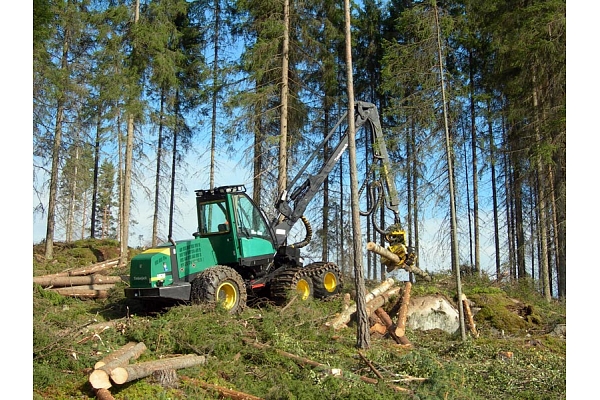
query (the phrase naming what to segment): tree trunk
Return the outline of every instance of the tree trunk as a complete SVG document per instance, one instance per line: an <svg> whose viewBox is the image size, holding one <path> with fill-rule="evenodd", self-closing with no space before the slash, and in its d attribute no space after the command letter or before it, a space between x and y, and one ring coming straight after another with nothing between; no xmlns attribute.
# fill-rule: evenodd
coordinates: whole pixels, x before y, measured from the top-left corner
<svg viewBox="0 0 600 400"><path fill-rule="evenodd" d="M472 165L473 195L473 217L474 239L475 267L478 274L481 274L480 257L479 218L478 180L477 138L476 119L475 106L475 80L473 74L474 67L473 62L473 55L472 51L469 51L469 63L470 85L470 102L471 124L471 143Z"/></svg>
<svg viewBox="0 0 600 400"><path fill-rule="evenodd" d="M155 371L165 369L171 369L175 370L180 369L187 368L199 365L204 364L206 360L204 356L189 354L166 359L157 360L123 366L115 368L110 372L110 379L116 384L122 384L151 375Z"/></svg>
<svg viewBox="0 0 600 400"><path fill-rule="evenodd" d="M546 178L542 161L541 155L536 155L536 166L538 177L538 196L539 228L540 234L539 243L541 244L540 267L540 276L542 283L543 294L547 302L551 302L551 294L549 277L548 254L547 214L546 189ZM533 107L533 111L536 116L534 128L537 142L541 143L542 139L539 124L539 115L538 92L535 74L534 73Z"/></svg>
<svg viewBox="0 0 600 400"><path fill-rule="evenodd" d="M62 93L57 100L57 109L54 132L54 137L52 151L52 160L50 180L47 223L45 242L45 257L48 261L53 258L53 251L56 207L58 192L59 170L62 141L62 130L65 108L65 100ZM64 35L61 62L61 68L63 71L68 69L68 58L70 34L70 30L67 28Z"/></svg>
<svg viewBox="0 0 600 400"><path fill-rule="evenodd" d="M214 56L212 70L212 105L211 128L210 159L209 188L213 190L214 186L216 145L217 127L217 105L219 90L219 53L220 17L220 0L214 0L214 11L215 25L213 38Z"/></svg>
<svg viewBox="0 0 600 400"><path fill-rule="evenodd" d="M284 0L284 11L283 20L284 26L282 52L282 75L281 98L280 132L279 151L279 165L278 188L278 193L281 194L287 189L287 155L288 117L288 94L289 52L289 47L290 5L289 0Z"/></svg>
<svg viewBox="0 0 600 400"><path fill-rule="evenodd" d="M134 140L135 133L134 128L135 117L132 110L128 112L127 119L127 139L125 153L125 167L123 185L123 201L122 208L121 233L120 261L118 265L125 266L128 262L128 251L129 229L132 194L131 187L133 165L132 164ZM139 8L140 4L139 0L135 0L134 16L134 24L137 24L139 17Z"/></svg>
<svg viewBox="0 0 600 400"><path fill-rule="evenodd" d="M44 287L61 287L83 285L112 284L114 284L122 281L121 276L109 276L94 274L95 275L71 277L52 277L50 276L34 277L32 282L38 284Z"/></svg>
<svg viewBox="0 0 600 400"><path fill-rule="evenodd" d="M98 287L90 286L70 287L66 287L54 289L47 289L57 293L63 296L74 297L79 298L100 299L104 299L108 298L108 290L115 286L110 284L110 287Z"/></svg>
<svg viewBox="0 0 600 400"><path fill-rule="evenodd" d="M161 167L164 150L164 139L163 135L164 123L164 113L165 91L162 87L161 89L158 134L158 139L156 152L157 156L154 187L154 206L152 230L151 245L154 248L158 242L158 218L159 214L160 186Z"/></svg>
<svg viewBox="0 0 600 400"><path fill-rule="evenodd" d="M395 330L395 334L399 337L405 336L407 315L408 311L408 307L410 300L410 294L412 285L411 282L406 282L403 292L401 306L398 312L397 321L397 326Z"/></svg>
<svg viewBox="0 0 600 400"><path fill-rule="evenodd" d="M452 142L449 133L446 97L442 51L441 31L439 26L438 9L434 1L434 7L436 22L439 68L443 110L445 135L446 141L446 154L448 167L449 195L450 199L451 231L452 267L456 275L457 296L461 299L462 291L459 262L457 230L458 228L456 216L455 194L453 172L453 151ZM464 313L462 303L459 302L459 310L461 337L463 341L466 340L466 336L464 324Z"/></svg>
<svg viewBox="0 0 600 400"><path fill-rule="evenodd" d="M347 78L348 104L348 144L350 171L351 201L351 206L353 234L353 249L354 263L355 285L357 293L356 299L357 341L356 346L360 349L368 349L370 346L370 339L368 317L366 309L365 290L363 261L358 188L358 175L356 159L356 133L354 109L354 99L351 32L351 19L350 4L349 0L344 0L345 18L345 39Z"/></svg>
<svg viewBox="0 0 600 400"><path fill-rule="evenodd" d="M90 233L90 238L95 238L97 212L98 190L98 182L100 159L100 155L102 124L102 114L103 107L100 105L97 113L96 130L94 149L94 164L93 177L92 200L91 210Z"/></svg>
<svg viewBox="0 0 600 400"><path fill-rule="evenodd" d="M500 243L500 236L498 204L496 169L496 147L493 132L492 122L488 119L487 123L488 128L490 163L491 175L492 195L493 205L494 237L495 258L496 274L496 280L500 282L501 276ZM489 114L490 112L489 100L486 104L488 113Z"/></svg>

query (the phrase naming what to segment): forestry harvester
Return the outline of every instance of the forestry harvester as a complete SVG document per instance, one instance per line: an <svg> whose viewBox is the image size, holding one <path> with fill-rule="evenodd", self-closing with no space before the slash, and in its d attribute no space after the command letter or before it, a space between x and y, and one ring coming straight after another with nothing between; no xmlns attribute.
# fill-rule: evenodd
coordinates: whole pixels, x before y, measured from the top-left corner
<svg viewBox="0 0 600 400"><path fill-rule="evenodd" d="M325 298L339 293L343 285L341 270L334 262L322 261L304 264L299 250L311 241L312 229L304 213L309 203L319 191L322 184L348 146L348 133L344 134L330 156L315 175L305 175L305 170L336 131L339 125L348 119L345 113L288 186L292 189L301 176L309 177L290 193L286 190L280 194L275 206L278 215L270 222L265 213L248 195L243 185L223 186L211 189L196 190L198 229L193 238L176 242L171 237L168 242L147 250L133 257L130 263L130 286L125 289L125 297L147 301L162 299L177 300L194 303L217 303L232 313L241 312L249 298L267 298L279 304L285 301L291 291L296 291L300 299ZM369 185L369 193L380 198L372 204L383 204L394 213L394 237L404 237L404 231L399 227L398 198L393 178L390 174L388 155L376 107L371 103L355 102L356 130L370 122L372 151L379 179ZM288 244L288 236L292 228L299 220L305 225L306 237L300 242ZM412 264L417 256L405 246L394 246L396 252L402 263ZM375 229L388 237L390 233L375 225Z"/></svg>

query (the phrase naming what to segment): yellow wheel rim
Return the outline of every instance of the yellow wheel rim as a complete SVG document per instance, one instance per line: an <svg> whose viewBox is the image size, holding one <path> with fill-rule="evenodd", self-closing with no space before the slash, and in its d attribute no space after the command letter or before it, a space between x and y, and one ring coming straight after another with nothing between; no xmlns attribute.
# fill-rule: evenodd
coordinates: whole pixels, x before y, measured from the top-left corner
<svg viewBox="0 0 600 400"><path fill-rule="evenodd" d="M238 300L238 294L236 289L230 282L225 282L220 285L217 290L217 301L227 310L231 310L236 304Z"/></svg>
<svg viewBox="0 0 600 400"><path fill-rule="evenodd" d="M307 300L310 295L310 286L306 280L302 279L296 284L296 289L300 296L302 300Z"/></svg>
<svg viewBox="0 0 600 400"><path fill-rule="evenodd" d="M331 272L327 272L325 275L323 280L325 289L329 292L333 292L336 289L337 285L337 279L335 274Z"/></svg>

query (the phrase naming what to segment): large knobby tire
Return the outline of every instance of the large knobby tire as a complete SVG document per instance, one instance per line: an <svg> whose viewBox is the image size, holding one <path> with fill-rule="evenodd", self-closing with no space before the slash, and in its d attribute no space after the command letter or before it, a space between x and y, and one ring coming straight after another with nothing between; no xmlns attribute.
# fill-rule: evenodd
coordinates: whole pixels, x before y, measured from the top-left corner
<svg viewBox="0 0 600 400"><path fill-rule="evenodd" d="M311 271L315 297L320 299L329 297L337 294L341 292L343 285L340 268L335 263L329 262L328 263L322 262L318 262L316 263L310 264L305 267Z"/></svg>
<svg viewBox="0 0 600 400"><path fill-rule="evenodd" d="M288 268L282 267L276 274L270 283L270 289L271 299L275 301L278 304L282 304L294 296L298 296L298 300L305 301L314 298L314 290L313 283L310 277L304 274L303 269L297 268Z"/></svg>
<svg viewBox="0 0 600 400"><path fill-rule="evenodd" d="M196 277L192 283L191 300L193 304L201 304L218 305L233 314L241 312L245 308L247 299L247 294L244 282L241 276L234 269L224 266L215 266L203 271Z"/></svg>

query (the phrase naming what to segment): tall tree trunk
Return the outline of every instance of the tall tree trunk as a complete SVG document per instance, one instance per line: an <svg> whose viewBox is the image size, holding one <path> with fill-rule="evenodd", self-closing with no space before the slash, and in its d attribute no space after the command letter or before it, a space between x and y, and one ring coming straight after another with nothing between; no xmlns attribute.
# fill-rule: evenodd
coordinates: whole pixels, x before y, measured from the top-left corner
<svg viewBox="0 0 600 400"><path fill-rule="evenodd" d="M72 176L70 187L69 202L67 219L66 228L66 242L73 242L74 229L75 209L77 184L78 176L79 152L79 142L77 134L74 145L75 147L75 162L73 163L74 169Z"/></svg>
<svg viewBox="0 0 600 400"><path fill-rule="evenodd" d="M473 72L474 68L473 56L472 51L469 51L470 94L470 109L471 131L471 142L472 164L473 196L473 218L474 240L475 268L478 274L481 274L480 257L479 207L478 204L478 168L477 145L477 137L475 105L475 89L474 76Z"/></svg>
<svg viewBox="0 0 600 400"><path fill-rule="evenodd" d="M121 222L122 229L121 238L121 251L119 264L124 267L128 262L128 244L129 234L130 214L132 194L131 192L132 170L133 166L132 163L134 139L134 126L135 118L133 112L129 111L127 118L127 139L125 153L125 165L123 189L123 218ZM136 0L134 14L134 24L137 24L139 19L139 13L140 1Z"/></svg>
<svg viewBox="0 0 600 400"><path fill-rule="evenodd" d="M92 200L91 211L90 234L90 238L95 238L97 205L98 189L98 181L100 158L100 144L102 129L102 108L103 107L99 106L96 124L96 131L94 149L94 164L93 177Z"/></svg>
<svg viewBox="0 0 600 400"><path fill-rule="evenodd" d="M547 245L548 244L547 225L547 211L546 178L542 161L542 157L539 153L536 157L536 168L538 176L538 194L537 196L538 202L539 224L540 236L539 240L541 245L540 266L540 271L544 297L549 303L551 300L551 292L550 288ZM539 143L543 142L540 131L538 89L535 75L534 74L533 105L533 111L535 115L535 125L534 125L536 141Z"/></svg>
<svg viewBox="0 0 600 400"><path fill-rule="evenodd" d="M60 162L60 155L62 143L62 130L65 108L65 96L64 91L67 89L63 87L57 101L57 109L54 132L54 136L52 152L52 160L50 180L47 223L45 242L45 257L48 261L53 258L53 248L55 225L56 210L58 191L58 182L59 178L58 173ZM69 47L70 31L67 27L64 37L61 60L61 70L66 71L68 68L68 57Z"/></svg>
<svg viewBox="0 0 600 400"><path fill-rule="evenodd" d="M220 0L215 0L214 3L215 9L214 13L215 19L215 27L213 39L214 51L214 56L212 72L212 106L211 129L210 162L209 186L210 190L214 188L215 178L215 163L216 141L217 104L219 89L218 77L219 73L219 45L220 23Z"/></svg>
<svg viewBox="0 0 600 400"><path fill-rule="evenodd" d="M81 233L80 240L83 240L85 237L86 216L87 214L87 202L88 198L87 197L87 193L83 193L83 197L82 198L83 202L82 209L82 214Z"/></svg>
<svg viewBox="0 0 600 400"><path fill-rule="evenodd" d="M522 200L523 196L523 176L521 164L521 160L517 159L515 154L513 160L513 168L514 178L512 184L513 192L516 242L517 270L517 277L518 279L526 277L526 272L525 247L526 247L524 231L525 227L523 217L523 204Z"/></svg>
<svg viewBox="0 0 600 400"><path fill-rule="evenodd" d="M173 133L172 163L171 165L170 190L169 220L168 237L171 240L173 233L174 208L175 198L175 185L176 175L177 153L177 143L178 139L180 122L179 122L181 117L180 112L180 94L179 90L176 91L175 106L175 120L176 118L175 127Z"/></svg>
<svg viewBox="0 0 600 400"><path fill-rule="evenodd" d="M154 247L158 244L158 225L160 190L160 185L161 167L164 150L164 136L163 132L164 128L164 113L165 93L165 89L161 88L159 119L158 133L157 154L155 183L154 204L153 220L152 231L151 246Z"/></svg>
<svg viewBox="0 0 600 400"><path fill-rule="evenodd" d="M462 300L462 287L460 273L458 247L455 196L453 169L453 147L449 132L445 84L442 51L441 28L440 30L438 11L437 5L434 0L434 6L437 35L439 74L440 74L440 84L442 96L442 100L445 136L449 187L451 226L451 242L452 266L456 276L457 298ZM466 341L466 336L463 305L459 300L459 320L462 340Z"/></svg>
<svg viewBox="0 0 600 400"><path fill-rule="evenodd" d="M469 268L474 268L473 251L473 231L472 227L473 225L471 215L471 208L470 193L468 160L467 155L466 145L467 141L466 138L465 131L463 128L463 150L464 156L465 178L465 187L467 210L468 227L469 245L469 257L470 263Z"/></svg>
<svg viewBox="0 0 600 400"><path fill-rule="evenodd" d="M329 259L328 253L329 247L328 239L329 225L329 215L330 211L329 202L329 179L327 176L323 183L323 212L322 229L323 233L321 236L322 246L321 259L325 261ZM328 107L326 97L323 99L324 105L324 123L323 134L324 138L328 136L329 131L330 117L330 108ZM323 159L327 160L329 156L330 150L328 141L324 143L323 152Z"/></svg>
<svg viewBox="0 0 600 400"><path fill-rule="evenodd" d="M128 249L129 227L131 203L131 191L132 169L133 148L134 138L134 115L130 112L127 117L127 138L125 150L125 163L123 189L123 218L121 222L122 229L121 234L120 260L119 265L123 266L128 263Z"/></svg>
<svg viewBox="0 0 600 400"><path fill-rule="evenodd" d="M281 97L280 133L279 150L279 160L278 193L282 193L287 187L287 155L288 115L288 96L289 50L289 31L290 5L289 0L284 0L284 26L282 52L282 74Z"/></svg>
<svg viewBox="0 0 600 400"><path fill-rule="evenodd" d="M496 277L497 282L501 279L500 241L499 218L497 189L496 168L496 147L494 139L493 130L490 114L490 109L489 102L487 102L487 108L488 114L487 118L489 142L490 164L491 174L492 196L493 206L494 236L495 255Z"/></svg>
<svg viewBox="0 0 600 400"><path fill-rule="evenodd" d="M363 256L362 239L360 221L360 212L358 202L358 174L356 162L356 136L354 99L352 54L350 5L349 0L344 0L345 18L345 42L347 77L348 105L348 144L350 171L351 199L351 204L353 235L353 248L356 295L357 347L361 349L366 349L370 347L370 339L368 315L366 308L365 289L363 265Z"/></svg>

